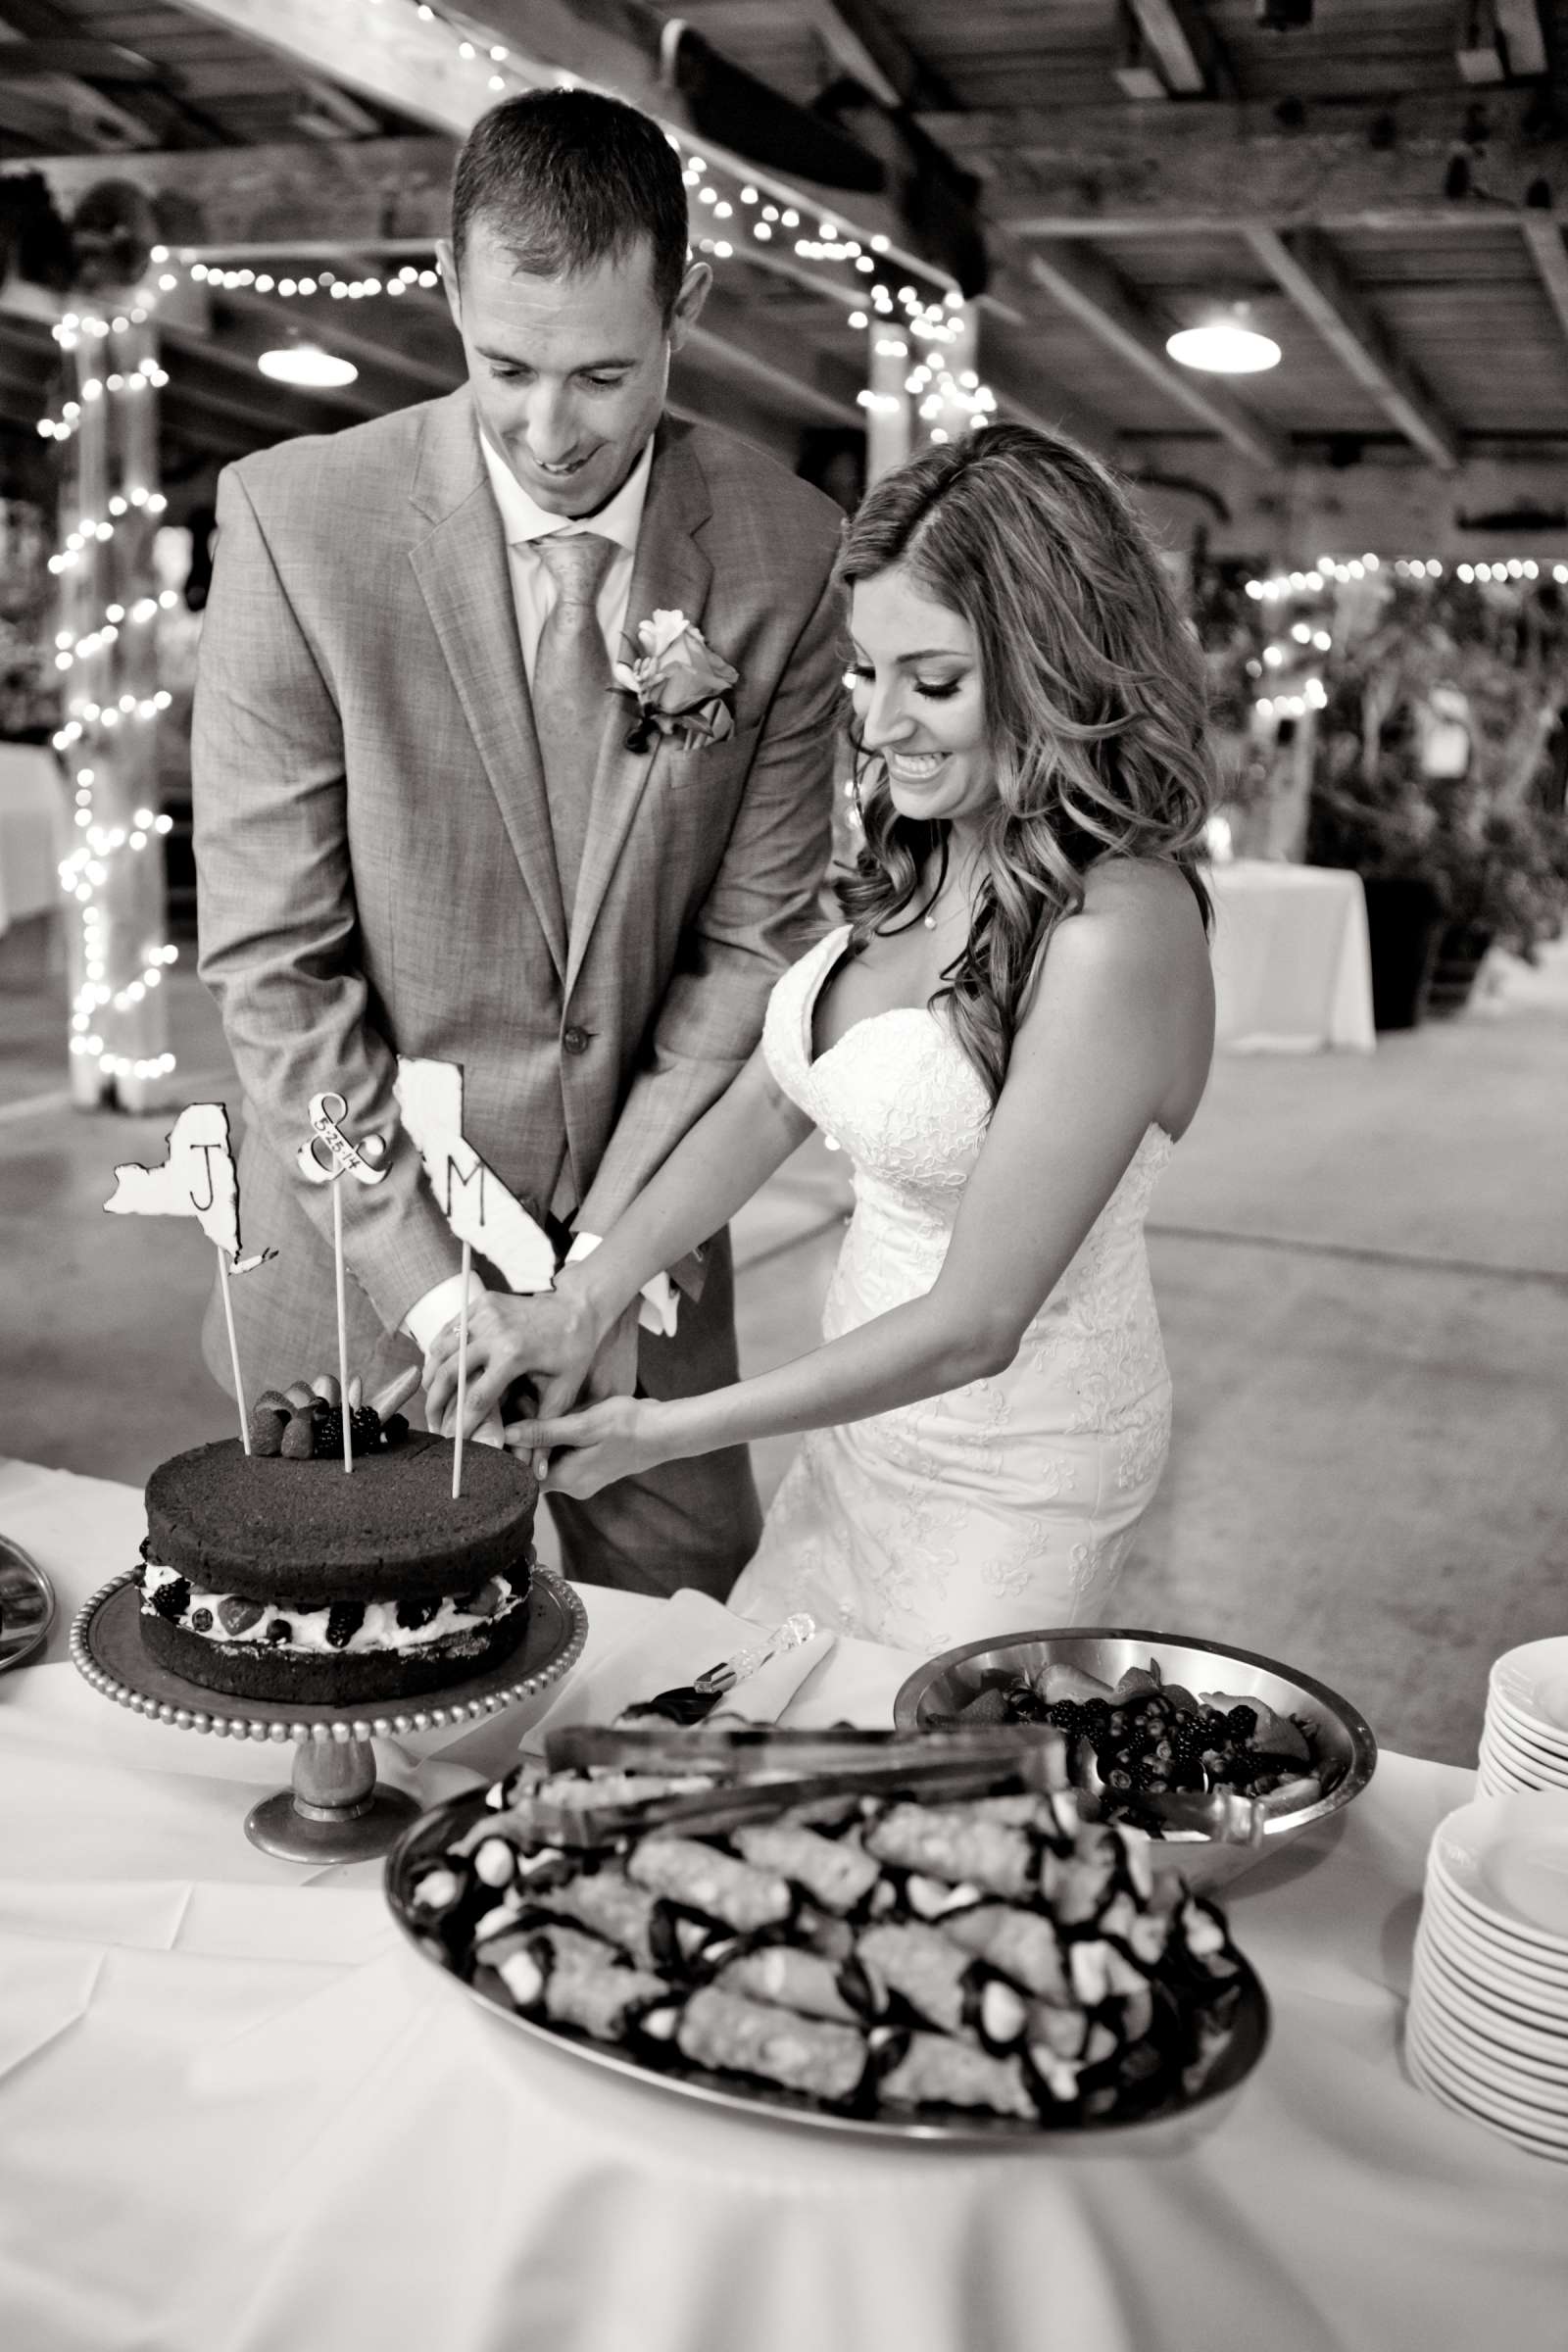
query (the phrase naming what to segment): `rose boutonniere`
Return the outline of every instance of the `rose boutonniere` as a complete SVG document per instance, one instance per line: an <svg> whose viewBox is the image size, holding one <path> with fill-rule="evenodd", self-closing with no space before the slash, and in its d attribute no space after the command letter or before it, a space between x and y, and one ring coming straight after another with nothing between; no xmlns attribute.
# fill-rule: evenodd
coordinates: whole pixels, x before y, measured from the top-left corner
<svg viewBox="0 0 1568 2352"><path fill-rule="evenodd" d="M733 716L723 698L739 673L708 645L699 629L680 611L658 611L637 625L638 654L632 662L613 663L612 674L617 688L635 698L639 716L626 738L626 749L639 753L648 750L655 737L676 736L685 750L721 741L734 733Z"/></svg>

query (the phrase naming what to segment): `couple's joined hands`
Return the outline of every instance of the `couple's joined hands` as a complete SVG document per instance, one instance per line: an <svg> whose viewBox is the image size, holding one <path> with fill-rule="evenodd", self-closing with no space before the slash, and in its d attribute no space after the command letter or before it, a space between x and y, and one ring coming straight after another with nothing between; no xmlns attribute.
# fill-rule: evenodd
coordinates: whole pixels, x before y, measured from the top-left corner
<svg viewBox="0 0 1568 2352"><path fill-rule="evenodd" d="M490 1293L469 1305L464 1436L470 1439L519 1382L526 1382L536 1400L536 1415L509 1422L503 1433L510 1449L532 1457L535 1474L549 1490L585 1499L604 1486L664 1458L653 1446L651 1426L658 1409L635 1397L639 1300L608 1324L595 1310L582 1284L566 1272L553 1291L528 1297ZM424 1380L429 1426L450 1435L455 1426L460 1324L456 1317L433 1339L425 1359ZM573 1449L547 1477L548 1454L555 1446ZM581 1396L583 1410L570 1410Z"/></svg>

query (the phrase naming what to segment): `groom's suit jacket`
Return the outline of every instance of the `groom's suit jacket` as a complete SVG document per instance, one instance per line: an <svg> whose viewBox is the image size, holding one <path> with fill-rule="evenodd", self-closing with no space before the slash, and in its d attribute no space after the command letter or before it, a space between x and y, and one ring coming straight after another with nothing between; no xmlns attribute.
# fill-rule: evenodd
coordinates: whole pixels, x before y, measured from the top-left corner
<svg viewBox="0 0 1568 2352"><path fill-rule="evenodd" d="M466 1137L535 1214L561 1186L582 1229L605 1232L755 1048L770 983L820 930L819 895L829 845L839 623L828 580L842 522L836 507L751 446L705 425L660 424L627 609L627 632L656 609L680 609L736 668L733 737L700 750L626 748L636 709L622 693L609 695L575 906L564 908L501 527L466 390L337 435L289 442L227 468L219 486L219 549L204 628L192 735L202 974L218 998L247 1102L238 1180L244 1248L275 1247L278 1259L233 1285L247 1387L334 1363L329 1188L309 1184L295 1165L314 1095L342 1095L351 1136L380 1131L396 1144L383 1182L341 1184L355 1353L363 1360L460 1257L392 1100L398 1054L462 1064ZM695 1294L703 1268L686 1260L676 1277Z"/></svg>

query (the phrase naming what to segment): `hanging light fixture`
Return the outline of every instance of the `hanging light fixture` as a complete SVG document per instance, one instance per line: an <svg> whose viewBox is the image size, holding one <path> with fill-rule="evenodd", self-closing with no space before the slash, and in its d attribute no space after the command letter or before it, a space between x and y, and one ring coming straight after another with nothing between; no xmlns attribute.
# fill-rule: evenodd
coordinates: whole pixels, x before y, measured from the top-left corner
<svg viewBox="0 0 1568 2352"><path fill-rule="evenodd" d="M1217 311L1194 326L1174 332L1166 341L1166 354L1181 365L1207 372L1238 374L1261 372L1278 365L1282 356L1280 344L1249 323L1249 305L1240 302Z"/></svg>
<svg viewBox="0 0 1568 2352"><path fill-rule="evenodd" d="M285 345L263 352L257 360L258 368L270 378L295 386L320 389L344 386L356 380L359 371L351 362L328 352L313 342L292 340Z"/></svg>

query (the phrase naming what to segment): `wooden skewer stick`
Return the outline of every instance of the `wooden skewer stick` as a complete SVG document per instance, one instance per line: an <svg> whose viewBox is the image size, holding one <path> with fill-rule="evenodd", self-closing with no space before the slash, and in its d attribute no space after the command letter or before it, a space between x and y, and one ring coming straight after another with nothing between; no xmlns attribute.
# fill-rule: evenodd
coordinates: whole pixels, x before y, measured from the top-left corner
<svg viewBox="0 0 1568 2352"><path fill-rule="evenodd" d="M452 1498L460 1497L466 1387L466 1357L469 1279L471 1260L471 1245L466 1240L463 1245L462 1265L463 1291L460 1314L458 1381L456 1409L457 1419L455 1441Z"/></svg>
<svg viewBox="0 0 1568 2352"><path fill-rule="evenodd" d="M331 1189L333 1219L334 1267L338 1333L339 1378L344 1463L345 1474L352 1474L352 1414L347 1403L349 1381L346 1325L346 1296L341 1197L341 1180L333 1182Z"/></svg>
<svg viewBox="0 0 1568 2352"><path fill-rule="evenodd" d="M230 1291L230 1275L228 1258L221 1245L215 1243L220 1270L220 1285L242 1444L246 1456L252 1453L245 1393L242 1380Z"/></svg>

